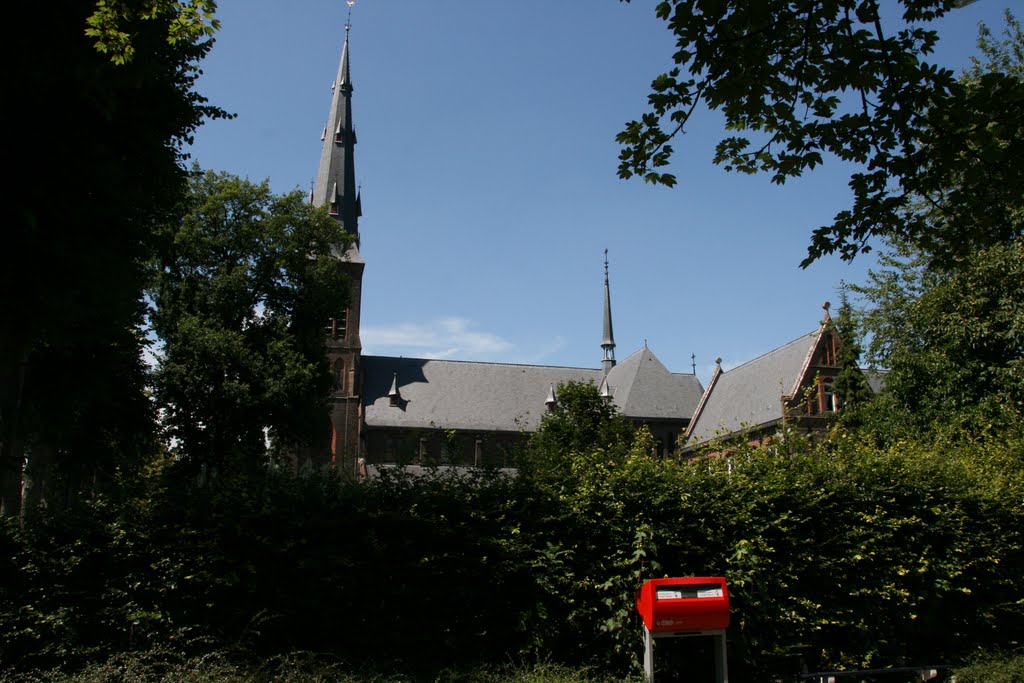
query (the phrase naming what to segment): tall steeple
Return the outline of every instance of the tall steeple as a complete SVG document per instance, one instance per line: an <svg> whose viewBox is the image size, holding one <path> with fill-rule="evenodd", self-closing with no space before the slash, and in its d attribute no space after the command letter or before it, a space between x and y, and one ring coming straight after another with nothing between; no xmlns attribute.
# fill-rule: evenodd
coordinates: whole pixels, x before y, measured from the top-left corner
<svg viewBox="0 0 1024 683"><path fill-rule="evenodd" d="M604 304L602 348L603 354L601 366L605 376L616 364L614 353L615 344L614 339L611 312L609 279L608 272L608 250L605 248L604 275Z"/></svg>
<svg viewBox="0 0 1024 683"><path fill-rule="evenodd" d="M348 234L359 237L358 220L361 214L361 206L355 178L354 151L356 136L352 119L352 96L353 90L349 62L349 33L352 25L347 21L345 27L345 37L337 76L332 86L333 96L327 120L322 136L323 144L321 158L312 197L312 204L327 207L330 212L342 225ZM349 259L358 258L358 248L349 251Z"/></svg>
<svg viewBox="0 0 1024 683"><path fill-rule="evenodd" d="M348 476L358 476L358 461L362 447L362 424L360 411L362 386L360 326L362 277L365 266L356 242L343 253L338 249L336 255L349 280L350 296L348 307L326 322L326 354L335 376L335 386L330 398L331 433L329 454L339 471ZM345 22L345 36L337 76L332 88L331 106L322 138L323 144L320 162L310 202L326 208L350 236L359 238L358 221L361 214L360 200L355 178L354 151L356 140L352 118L352 85L349 63L349 45L350 21ZM348 0L350 11L354 0Z"/></svg>

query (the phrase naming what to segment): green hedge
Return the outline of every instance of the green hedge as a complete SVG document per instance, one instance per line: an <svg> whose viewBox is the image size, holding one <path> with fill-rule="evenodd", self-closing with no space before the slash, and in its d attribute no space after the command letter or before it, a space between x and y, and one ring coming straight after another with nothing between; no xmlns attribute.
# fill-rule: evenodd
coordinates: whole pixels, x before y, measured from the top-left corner
<svg viewBox="0 0 1024 683"><path fill-rule="evenodd" d="M267 657L299 650L329 653L348 665L384 672L427 672L524 657L598 665L608 673L635 672L640 651L639 622L632 607L635 591L645 578L692 574L726 575L733 601L730 653L732 680L791 680L800 656L811 670L965 661L980 648L1017 648L1024 636L1024 441L1016 440L924 445L910 442L880 450L838 431L811 452L753 449L681 463L651 460L643 435L629 452L600 450L566 456L570 474L561 482L487 473L416 478L394 475L356 486L325 477L266 476L256 481L220 477L203 488L173 481L173 469L158 471L130 498L95 500L70 510L34 515L21 527L8 519L0 530L4 581L0 587L0 662L8 668L76 668L121 652L167 646L187 657L221 649ZM679 666L665 645L665 672Z"/></svg>

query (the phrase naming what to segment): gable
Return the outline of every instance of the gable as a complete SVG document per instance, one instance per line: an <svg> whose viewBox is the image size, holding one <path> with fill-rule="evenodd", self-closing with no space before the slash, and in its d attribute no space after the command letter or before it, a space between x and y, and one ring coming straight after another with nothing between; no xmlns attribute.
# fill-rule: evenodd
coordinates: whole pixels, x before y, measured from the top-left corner
<svg viewBox="0 0 1024 683"><path fill-rule="evenodd" d="M782 421L784 400L799 389L800 382L810 365L820 334L820 330L806 334L758 358L727 371L717 372L707 389L688 431L687 447L696 446L718 438L759 428Z"/></svg>

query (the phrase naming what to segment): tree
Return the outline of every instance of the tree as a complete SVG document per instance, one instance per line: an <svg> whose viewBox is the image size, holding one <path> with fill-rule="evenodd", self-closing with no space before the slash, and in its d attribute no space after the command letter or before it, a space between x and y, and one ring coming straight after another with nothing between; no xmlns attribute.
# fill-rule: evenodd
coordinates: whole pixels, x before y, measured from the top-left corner
<svg viewBox="0 0 1024 683"><path fill-rule="evenodd" d="M868 284L850 287L869 304L862 315L866 330L872 335L867 354L871 363L889 369L881 410L889 420L901 416L919 428L945 425L977 431L1020 424L1024 417L1024 312L1019 303L1024 300L1024 238L1010 244L994 246L961 261L955 272L943 273L923 268L921 254L906 247L882 257L883 269L871 272Z"/></svg>
<svg viewBox="0 0 1024 683"><path fill-rule="evenodd" d="M553 411L544 415L537 430L530 438L524 453L520 457L520 469L527 475L560 485L569 481L573 475L573 463L575 459L592 457L597 452L601 458L623 459L633 441L633 425L617 409L611 401L601 396L597 387L591 382L570 381L559 385L555 391L556 403Z"/></svg>
<svg viewBox="0 0 1024 683"><path fill-rule="evenodd" d="M894 23L882 16L879 0L665 0L656 9L676 37L675 68L652 81L648 112L621 131L620 177L642 176L647 182L675 185L675 176L661 171L673 155L672 141L681 133L698 105L723 112L730 135L718 142L714 161L729 170L770 173L773 182L781 184L835 157L861 166L848 181L854 195L852 207L837 214L832 224L815 228L803 266L836 251L847 261L870 248L871 237L894 237L927 248L931 261L944 263L1023 234L1024 173L1017 162L1024 153L1024 84L1018 75L1004 69L986 69L983 75L958 82L953 73L926 61L939 37L928 25L961 4L955 0L900 0L902 18ZM1008 208L1006 213L992 214L992 203ZM928 205L929 211L917 210L919 199Z"/></svg>
<svg viewBox="0 0 1024 683"><path fill-rule="evenodd" d="M919 428L939 423L974 430L1017 424L1024 415L1024 321L1017 303L1024 294L1024 239L1019 232L1024 213L1024 198L1014 188L1021 170L1013 170L1001 161L1002 154L1021 151L1024 135L1019 121L1012 140L993 141L1006 135L993 122L994 135L981 130L955 150L948 140L935 142L932 147L945 147L945 153L921 170L936 189L934 197L921 196L910 210L930 230L915 240L895 241L893 253L881 257L882 269L871 273L867 284L851 288L865 298L869 307L861 316L870 335L869 356L874 364L889 368L885 399L878 410L889 416L901 415ZM1008 79L1024 84L1024 42L1019 24L1008 14L1005 43L994 42L986 29L979 42L986 62L978 60L962 80L965 92L995 97L989 86ZM934 258L956 252L949 244L958 238L959 226L972 222L971 212L983 212L993 226L988 245L947 258Z"/></svg>
<svg viewBox="0 0 1024 683"><path fill-rule="evenodd" d="M209 172L193 176L181 223L160 233L165 243L153 274L151 324L162 345L153 381L165 433L174 450L188 463L214 465L230 461L256 466L265 453L267 436L289 446L311 443L326 430L326 401L332 382L324 351L324 322L347 305L348 288L339 257L350 240L338 223L322 209L310 206L299 191L275 197L266 182L256 184L225 174Z"/></svg>
<svg viewBox="0 0 1024 683"><path fill-rule="evenodd" d="M215 16L216 0L97 0L94 10L87 20L85 35L94 39L95 50L108 55L114 64L125 64L135 57L135 47L132 34L136 21L158 21L169 16L172 20L166 24L166 41L171 45L179 43L194 44L211 38L220 25Z"/></svg>
<svg viewBox="0 0 1024 683"><path fill-rule="evenodd" d="M133 59L119 65L98 52L86 32L88 17L112 3L75 0L56 8L42 3L19 3L10 9L9 24L18 28L7 37L7 93L15 104L5 109L9 134L5 147L9 173L4 257L0 275L0 515L20 509L21 471L27 457L39 466L47 453L67 472L80 472L89 483L112 476L112 451L145 442L154 427L143 390L145 379L139 358L143 340L136 332L144 314L142 295L156 225L171 220L185 182L182 146L205 117L224 115L194 91L199 62L213 44L205 34L167 40L189 16L179 3L164 3L159 11L148 13L149 0L124 0L118 26L132 39Z"/></svg>
<svg viewBox="0 0 1024 683"><path fill-rule="evenodd" d="M832 323L841 341L837 359L840 369L833 382L834 391L839 404L843 409L844 417L850 414L849 409L856 409L870 400L872 393L861 367L861 359L862 351L860 341L860 334L854 312L849 301L847 286L843 283L840 293L840 305L837 317Z"/></svg>

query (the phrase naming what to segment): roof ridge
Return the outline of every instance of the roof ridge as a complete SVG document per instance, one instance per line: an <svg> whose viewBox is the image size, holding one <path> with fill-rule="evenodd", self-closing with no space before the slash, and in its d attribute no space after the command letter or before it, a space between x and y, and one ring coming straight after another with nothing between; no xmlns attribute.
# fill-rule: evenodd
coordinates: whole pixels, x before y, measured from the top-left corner
<svg viewBox="0 0 1024 683"><path fill-rule="evenodd" d="M819 330L816 330L806 333L756 357L738 365L728 370L723 370L723 374L729 373L762 359L792 344L812 335L817 334Z"/></svg>
<svg viewBox="0 0 1024 683"><path fill-rule="evenodd" d="M391 356L364 354L362 359L372 358L415 361L484 365L501 366L542 368L576 370L584 370L588 371L599 372L600 368L554 365L548 365L524 363L516 363L497 361L481 361L435 358L424 358L412 356Z"/></svg>

